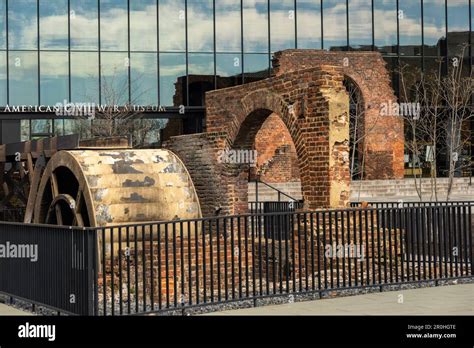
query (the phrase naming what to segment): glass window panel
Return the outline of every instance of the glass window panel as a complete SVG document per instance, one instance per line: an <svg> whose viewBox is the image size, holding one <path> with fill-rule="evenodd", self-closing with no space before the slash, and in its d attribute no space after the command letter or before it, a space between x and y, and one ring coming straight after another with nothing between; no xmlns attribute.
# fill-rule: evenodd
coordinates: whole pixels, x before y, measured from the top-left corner
<svg viewBox="0 0 474 348"><path fill-rule="evenodd" d="M261 80L269 77L270 62L268 54L244 54L244 63L245 81L246 83Z"/></svg>
<svg viewBox="0 0 474 348"><path fill-rule="evenodd" d="M270 0L270 26L271 30L270 34L271 40L271 51L273 52L281 50L295 48L295 15L294 0Z"/></svg>
<svg viewBox="0 0 474 348"><path fill-rule="evenodd" d="M184 98L186 86L186 58L185 54L171 53L162 53L160 56L160 104L164 106L176 106L184 104ZM176 93L176 99L174 97Z"/></svg>
<svg viewBox="0 0 474 348"><path fill-rule="evenodd" d="M268 4L267 0L243 0L243 22L244 44L244 52L248 52L263 53L268 52Z"/></svg>
<svg viewBox="0 0 474 348"><path fill-rule="evenodd" d="M189 106L204 106L205 94L206 92L214 89L214 58L213 54L190 54L188 58L188 62Z"/></svg>
<svg viewBox="0 0 474 348"><path fill-rule="evenodd" d="M132 51L157 51L157 15L156 0L143 0L139 1L130 1L130 45Z"/></svg>
<svg viewBox="0 0 474 348"><path fill-rule="evenodd" d="M429 57L424 59L424 73L429 76L438 75L439 73L440 68L441 68L441 72L443 72L445 68L445 60L442 59L444 58L431 58Z"/></svg>
<svg viewBox="0 0 474 348"><path fill-rule="evenodd" d="M41 49L49 49L68 50L68 0L39 0L40 26L40 45Z"/></svg>
<svg viewBox="0 0 474 348"><path fill-rule="evenodd" d="M64 133L65 135L72 134L79 134L79 135L81 139L91 138L92 136L91 134L92 120L74 119L65 119L64 122Z"/></svg>
<svg viewBox="0 0 474 348"><path fill-rule="evenodd" d="M14 105L34 105L38 104L38 61L37 52L10 51L9 56L9 104Z"/></svg>
<svg viewBox="0 0 474 348"><path fill-rule="evenodd" d="M216 21L216 50L219 52L241 52L241 0L222 0L215 3Z"/></svg>
<svg viewBox="0 0 474 348"><path fill-rule="evenodd" d="M399 75L398 58L396 57L383 57L386 62L386 67L389 72L391 79L391 85L397 96L399 95Z"/></svg>
<svg viewBox="0 0 474 348"><path fill-rule="evenodd" d="M128 69L130 64L129 59L126 53L101 53L101 104L112 105L124 105L128 103L129 99Z"/></svg>
<svg viewBox="0 0 474 348"><path fill-rule="evenodd" d="M424 52L425 56L436 56L446 54L441 52L441 47L446 36L445 13L445 0L424 0L423 10L424 14L424 45L425 43Z"/></svg>
<svg viewBox="0 0 474 348"><path fill-rule="evenodd" d="M128 13L127 0L100 0L101 7L100 8L100 26L101 33L100 37L102 50L128 51Z"/></svg>
<svg viewBox="0 0 474 348"><path fill-rule="evenodd" d="M6 69L7 71L6 53L5 51L0 51L0 107L6 105L7 103L7 78Z"/></svg>
<svg viewBox="0 0 474 348"><path fill-rule="evenodd" d="M9 1L8 16L9 34L9 43L10 49L37 49L37 0L16 0L14 1Z"/></svg>
<svg viewBox="0 0 474 348"><path fill-rule="evenodd" d="M469 43L469 0L448 0L448 35L447 39L448 45L448 54L452 56L461 54L462 48L465 45ZM465 51L465 58L470 54L467 48Z"/></svg>
<svg viewBox="0 0 474 348"><path fill-rule="evenodd" d="M6 47L6 0L0 0L0 49L5 49Z"/></svg>
<svg viewBox="0 0 474 348"><path fill-rule="evenodd" d="M96 50L98 47L98 4L97 0L70 0L70 5L71 13L70 17L71 35L71 49L76 50Z"/></svg>
<svg viewBox="0 0 474 348"><path fill-rule="evenodd" d="M321 7L320 0L297 0L297 36L298 40L297 42L298 48L304 48L321 49Z"/></svg>
<svg viewBox="0 0 474 348"><path fill-rule="evenodd" d="M159 5L159 36L160 44L159 51L185 51L185 20L186 16L185 5L185 0L160 0Z"/></svg>
<svg viewBox="0 0 474 348"><path fill-rule="evenodd" d="M375 46L381 53L388 54L397 54L397 11L396 0L378 0L374 2L374 26Z"/></svg>
<svg viewBox="0 0 474 348"><path fill-rule="evenodd" d="M216 59L217 88L223 88L240 84L241 83L242 69L241 58L239 55L231 54L217 54Z"/></svg>
<svg viewBox="0 0 474 348"><path fill-rule="evenodd" d="M77 103L85 103L89 102L94 103L99 103L99 73L98 54L93 52L71 52L71 101Z"/></svg>
<svg viewBox="0 0 474 348"><path fill-rule="evenodd" d="M188 11L187 15L188 31L188 50L192 52L213 52L213 0L187 0Z"/></svg>
<svg viewBox="0 0 474 348"><path fill-rule="evenodd" d="M400 55L421 55L422 34L421 23L421 0L399 0L399 15L400 41Z"/></svg>
<svg viewBox="0 0 474 348"><path fill-rule="evenodd" d="M64 128L65 120L61 119L55 119L53 123L54 135L56 136L60 136L65 135Z"/></svg>
<svg viewBox="0 0 474 348"><path fill-rule="evenodd" d="M400 80L400 100L403 102L413 102L414 98L415 90L415 85L418 81L421 73L422 63L422 58L411 58L405 57L400 59L400 66L404 73L403 79L404 83Z"/></svg>
<svg viewBox="0 0 474 348"><path fill-rule="evenodd" d="M202 53L203 54L193 53L194 54L189 54L188 59L188 74L190 75L194 74L195 75L210 75L214 76L214 58L212 54Z"/></svg>
<svg viewBox="0 0 474 348"><path fill-rule="evenodd" d="M30 140L30 120L21 120L21 140L19 141L26 141Z"/></svg>
<svg viewBox="0 0 474 348"><path fill-rule="evenodd" d="M347 35L346 0L324 0L323 4L324 46L325 49L338 51L339 50L345 50L347 47Z"/></svg>
<svg viewBox="0 0 474 348"><path fill-rule="evenodd" d="M471 35L471 56L473 56L474 57L474 20L474 4L471 3L471 25L470 29ZM474 146L474 141L473 143L473 148ZM472 65L472 62L471 63Z"/></svg>
<svg viewBox="0 0 474 348"><path fill-rule="evenodd" d="M36 120L31 120L31 137L47 135L51 133L52 131L52 120L44 119L40 119Z"/></svg>
<svg viewBox="0 0 474 348"><path fill-rule="evenodd" d="M157 53L131 53L131 90L132 104L137 105L158 105L158 70Z"/></svg>
<svg viewBox="0 0 474 348"><path fill-rule="evenodd" d="M372 0L349 0L349 43L352 49L371 50L372 40Z"/></svg>
<svg viewBox="0 0 474 348"><path fill-rule="evenodd" d="M64 103L65 100L69 102L69 75L68 52L41 52L40 57L40 104L45 105L54 105L57 103Z"/></svg>

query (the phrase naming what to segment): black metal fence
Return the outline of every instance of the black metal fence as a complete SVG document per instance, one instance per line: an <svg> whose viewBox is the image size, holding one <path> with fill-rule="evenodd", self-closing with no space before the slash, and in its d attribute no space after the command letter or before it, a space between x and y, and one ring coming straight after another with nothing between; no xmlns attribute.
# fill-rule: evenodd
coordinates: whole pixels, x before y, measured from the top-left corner
<svg viewBox="0 0 474 348"><path fill-rule="evenodd" d="M42 238L38 243L44 246L39 256L45 253L41 266L20 271L11 260L0 262L2 278L0 291L80 314L117 315L181 310L193 307L279 296L290 298L299 294L309 294L323 291L467 277L473 276L473 203L408 207L358 208L304 212L257 213L242 215L79 230L32 226L0 225L2 241L15 237L17 242ZM81 308L71 307L65 294L77 294ZM84 261L79 268L72 263L76 248ZM8 279L14 279L20 274L23 283L8 284ZM27 281L35 274L43 274L38 279Z"/></svg>
<svg viewBox="0 0 474 348"><path fill-rule="evenodd" d="M464 204L447 206L424 206L404 208L355 209L246 215L98 229L102 256L98 271L100 275L98 297L99 315L115 315L177 310L198 306L278 296L288 296L321 291L473 276L473 234L472 213L474 204Z"/></svg>
<svg viewBox="0 0 474 348"><path fill-rule="evenodd" d="M398 201L379 201L357 202L351 202L350 205L352 207L359 207L366 203L369 207L378 208L393 208L397 207L402 208L414 207L429 206L449 206L470 205L474 204L474 201L413 201L408 201L400 200Z"/></svg>
<svg viewBox="0 0 474 348"><path fill-rule="evenodd" d="M0 223L0 293L4 294L36 304L40 304L65 313L84 315L94 315L94 293L95 281L97 233L93 230L88 230L39 225L17 224Z"/></svg>

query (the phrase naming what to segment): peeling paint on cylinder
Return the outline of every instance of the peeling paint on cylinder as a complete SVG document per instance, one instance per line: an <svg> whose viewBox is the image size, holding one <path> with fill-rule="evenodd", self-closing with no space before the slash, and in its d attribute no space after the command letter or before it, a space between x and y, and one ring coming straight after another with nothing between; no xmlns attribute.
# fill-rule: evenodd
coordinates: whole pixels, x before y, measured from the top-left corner
<svg viewBox="0 0 474 348"><path fill-rule="evenodd" d="M168 221L177 217L181 219L192 219L202 217L198 198L190 176L181 160L172 151L159 149L131 150L81 150L61 151L53 156L51 163L58 163L62 166L68 167L74 174L79 182L83 181L87 187L82 189L90 192L90 201L88 205L94 207L92 212L95 222L95 227L157 221Z"/></svg>

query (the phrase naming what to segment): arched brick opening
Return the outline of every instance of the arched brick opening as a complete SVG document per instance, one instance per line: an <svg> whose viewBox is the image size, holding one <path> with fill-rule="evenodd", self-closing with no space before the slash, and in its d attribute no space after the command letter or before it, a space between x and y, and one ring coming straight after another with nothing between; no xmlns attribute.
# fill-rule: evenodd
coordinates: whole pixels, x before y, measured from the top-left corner
<svg viewBox="0 0 474 348"><path fill-rule="evenodd" d="M365 115L367 111L367 107L361 87L358 84L352 77L346 74L344 77L344 85L349 96L350 138L350 162L351 180L364 178L365 163L364 159L366 159L366 151L364 139L365 135L364 135L366 128L370 133L371 127L365 123Z"/></svg>
<svg viewBox="0 0 474 348"><path fill-rule="evenodd" d="M284 189L283 192L288 193L294 197L299 198L301 194L301 188L297 189L300 184L300 174L298 164L298 158L295 146L293 142L290 134L286 126L278 115L273 113L265 121L256 136L255 145L255 149L258 155L254 175L264 182L277 185L284 183L289 183L293 189L288 191ZM288 188L283 186L280 188Z"/></svg>
<svg viewBox="0 0 474 348"><path fill-rule="evenodd" d="M294 126L294 106L290 104L279 95L268 89L261 89L248 94L242 100L242 105L245 105L245 109L248 114L244 117L239 129L233 138L229 138L229 150L242 150L247 151L256 150L256 143L257 135L266 121L272 116L277 117L280 123L285 129L289 136L291 144L295 150L297 171L299 173L308 165L307 161L308 155L306 149L305 139L299 134L300 129ZM225 169L228 177L234 178L234 183L232 183L234 197L238 197L234 206L236 213L240 213L247 212L248 206L248 197L249 181L255 179L255 169L250 164L240 163L238 164L227 164ZM313 186L314 184L309 177L304 179L307 187ZM298 180L302 181L299 175ZM259 155L257 151L257 159Z"/></svg>
<svg viewBox="0 0 474 348"><path fill-rule="evenodd" d="M365 162L365 179L402 179L404 175L404 136L403 121L401 117L381 115L381 110L384 103L396 103L397 99L391 86L391 79L384 60L379 52L332 52L311 49L305 50L291 49L277 52L274 54L272 75L277 76L298 70L328 64L339 67L343 74L353 80L360 89L365 103L366 111L364 117L365 128L372 130L364 138L364 146L366 155Z"/></svg>
<svg viewBox="0 0 474 348"><path fill-rule="evenodd" d="M255 140L255 135L261 125L272 112L278 114L290 133L297 152L302 185L302 193L306 208L311 209L326 207L342 207L348 204L350 179L349 168L349 102L347 93L343 85L344 77L340 68L323 65L317 67L296 71L259 81L206 93L206 133L173 137L164 144L182 159L191 175L205 216L220 214L236 214L248 212L248 164L222 162L222 152L234 149L250 149Z"/></svg>

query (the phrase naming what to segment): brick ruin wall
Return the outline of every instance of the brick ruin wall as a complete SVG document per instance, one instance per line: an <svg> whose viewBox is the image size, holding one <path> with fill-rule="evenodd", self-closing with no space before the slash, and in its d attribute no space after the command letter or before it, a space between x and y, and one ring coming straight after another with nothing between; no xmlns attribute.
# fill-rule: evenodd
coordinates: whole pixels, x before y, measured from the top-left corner
<svg viewBox="0 0 474 348"><path fill-rule="evenodd" d="M400 117L383 115L380 111L383 103L398 102L391 86L389 71L386 68L386 63L378 52L331 52L320 50L286 50L277 52L274 54L272 75L278 76L289 72L325 64L336 66L341 68L345 77L353 81L360 91L366 111L364 117L364 129L370 129L364 139L366 148L365 169L365 179L402 179L404 175L404 140L403 121Z"/></svg>
<svg viewBox="0 0 474 348"><path fill-rule="evenodd" d="M254 149L256 136L264 123L272 113L277 114L288 130L298 155L298 164L302 185L302 192L307 209L322 207L338 207L346 205L349 192L348 141L349 130L348 117L348 96L343 84L343 76L338 68L330 66L323 66L289 73L272 78L239 86L213 91L206 94L206 105L207 109L206 122L207 133L171 137L163 146L174 152L183 160L193 178L204 216L246 213L248 209L248 184L250 168L249 164L221 162L217 159L221 153L228 150L237 151Z"/></svg>

